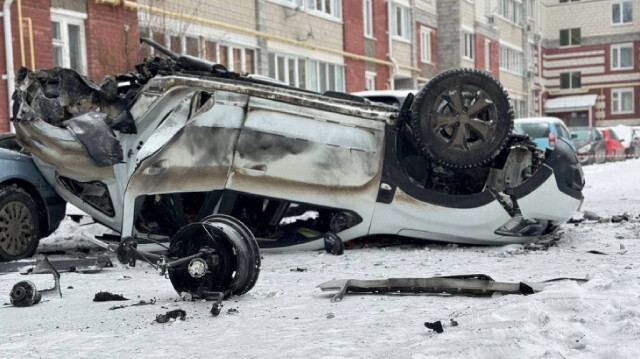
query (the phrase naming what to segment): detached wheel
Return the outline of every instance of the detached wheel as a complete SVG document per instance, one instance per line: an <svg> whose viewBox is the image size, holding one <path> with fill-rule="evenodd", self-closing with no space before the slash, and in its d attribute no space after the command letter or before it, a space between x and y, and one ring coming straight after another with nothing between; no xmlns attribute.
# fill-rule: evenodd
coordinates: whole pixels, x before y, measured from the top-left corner
<svg viewBox="0 0 640 359"><path fill-rule="evenodd" d="M174 267L169 271L169 277L174 288L178 293L187 292L198 298L203 291L214 292L224 292L228 295L241 295L252 289L258 279L260 267L260 256L257 242L248 228L238 220L232 217L223 215L214 215L206 218L201 222L193 223L181 228L171 240L169 253L171 257L184 258L197 254L203 250L213 252L216 257L206 256L186 262L182 265Z"/></svg>
<svg viewBox="0 0 640 359"><path fill-rule="evenodd" d="M40 221L36 201L23 189L16 186L0 186L0 261L10 261L32 256L35 252L37 248L41 234Z"/></svg>
<svg viewBox="0 0 640 359"><path fill-rule="evenodd" d="M513 128L513 111L510 105L509 96L500 83L490 75L474 69L463 68L444 72L432 79L416 96L411 107L410 121L418 147L428 158L442 165L453 168L469 168L486 164L495 158L504 147Z"/></svg>

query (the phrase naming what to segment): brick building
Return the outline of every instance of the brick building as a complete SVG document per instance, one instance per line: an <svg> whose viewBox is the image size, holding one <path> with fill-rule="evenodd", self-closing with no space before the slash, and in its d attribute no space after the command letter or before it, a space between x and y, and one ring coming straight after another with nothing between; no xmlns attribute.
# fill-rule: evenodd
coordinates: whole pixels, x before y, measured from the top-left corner
<svg viewBox="0 0 640 359"><path fill-rule="evenodd" d="M592 1L543 0L542 5L544 24L544 38L542 42L542 67L544 112L563 119L569 125L611 126L619 124L640 125L640 0L614 1Z"/></svg>
<svg viewBox="0 0 640 359"><path fill-rule="evenodd" d="M4 0L3 22L10 21L14 72L21 66L38 69L60 66L73 68L99 82L105 74L127 71L135 64L139 57L138 44L139 31L136 13L119 7L98 4L94 1L72 0L33 0L11 1ZM5 43L5 30L0 37L0 71L3 75L0 87L0 132L5 132L10 130L8 97L7 54ZM20 29L20 14L22 18L22 33Z"/></svg>

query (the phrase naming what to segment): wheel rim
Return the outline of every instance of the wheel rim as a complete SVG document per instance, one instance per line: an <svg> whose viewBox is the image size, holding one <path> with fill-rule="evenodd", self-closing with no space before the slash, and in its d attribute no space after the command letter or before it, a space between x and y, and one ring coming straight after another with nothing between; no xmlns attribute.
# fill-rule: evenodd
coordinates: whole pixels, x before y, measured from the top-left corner
<svg viewBox="0 0 640 359"><path fill-rule="evenodd" d="M435 111L431 114L434 118L432 129L437 138L445 142L451 150L465 152L474 150L487 142L491 142L496 134L496 125L498 118L496 106L484 90L474 85L464 84L459 80L455 89L443 92L436 101Z"/></svg>
<svg viewBox="0 0 640 359"><path fill-rule="evenodd" d="M12 201L5 204L0 210L0 248L6 253L13 256L18 256L25 252L28 248L32 240L35 228L34 229L33 217L29 209L24 203L17 201Z"/></svg>

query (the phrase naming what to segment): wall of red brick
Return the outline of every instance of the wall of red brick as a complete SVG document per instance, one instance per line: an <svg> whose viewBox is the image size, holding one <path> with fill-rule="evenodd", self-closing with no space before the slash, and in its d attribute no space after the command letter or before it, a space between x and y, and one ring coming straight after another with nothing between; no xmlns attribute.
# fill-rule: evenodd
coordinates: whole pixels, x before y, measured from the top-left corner
<svg viewBox="0 0 640 359"><path fill-rule="evenodd" d="M376 45L376 58L384 60L389 60L388 53L389 55L388 26L388 21L387 4L385 0L373 0L373 16L374 36L377 40ZM376 68L376 89L382 90L390 88L389 80L390 70L388 66L378 65ZM348 1L355 1L353 0L345 0Z"/></svg>
<svg viewBox="0 0 640 359"><path fill-rule="evenodd" d="M51 38L50 6L42 6L42 1L34 0L22 0L22 14L23 18L31 18L33 29L34 51L35 64L36 68L47 68L53 66L53 56ZM17 71L22 65L22 60L20 43L18 11L17 2L14 2L11 7L12 32L13 40L14 66L14 71ZM7 79L0 82L0 133L9 131L10 127L9 122L9 112ZM32 59L29 42L29 28L26 20L23 20L25 65L30 68ZM5 54L4 31L0 31L0 72L6 75L6 59ZM4 19L0 19L0 26L3 30L3 23Z"/></svg>
<svg viewBox="0 0 640 359"><path fill-rule="evenodd" d="M137 17L137 13L120 6L115 7L107 4L97 4L93 1L87 1L87 7L88 17L85 24L86 28L88 75L95 81L100 81L105 75L121 73L131 71L139 58L139 29Z"/></svg>
<svg viewBox="0 0 640 359"><path fill-rule="evenodd" d="M365 51L364 26L363 13L363 1L343 0L344 42L344 51L364 55ZM345 57L345 70L346 92L355 92L365 90L365 62L361 60L357 60Z"/></svg>

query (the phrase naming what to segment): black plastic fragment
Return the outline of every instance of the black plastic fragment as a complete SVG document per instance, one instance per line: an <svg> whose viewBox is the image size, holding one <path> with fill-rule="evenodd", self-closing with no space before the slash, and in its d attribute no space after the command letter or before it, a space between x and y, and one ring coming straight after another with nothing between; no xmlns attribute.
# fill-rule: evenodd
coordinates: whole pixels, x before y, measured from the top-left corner
<svg viewBox="0 0 640 359"><path fill-rule="evenodd" d="M71 119L65 123L67 128L82 147L92 163L99 167L105 167L110 166L123 161L123 151L120 143L109 124L113 122L105 113L97 112L90 112L78 116Z"/></svg>
<svg viewBox="0 0 640 359"><path fill-rule="evenodd" d="M434 322L425 322L424 324L426 328L433 330L437 333L442 333L444 332L443 327L441 321L438 321Z"/></svg>
<svg viewBox="0 0 640 359"><path fill-rule="evenodd" d="M103 291L96 293L93 300L95 302L117 301L123 301L128 300L130 299L126 298L119 294L115 294L108 292L101 292Z"/></svg>
<svg viewBox="0 0 640 359"><path fill-rule="evenodd" d="M523 282L520 282L519 285L519 290L522 295L528 295L535 294L535 292L532 287Z"/></svg>
<svg viewBox="0 0 640 359"><path fill-rule="evenodd" d="M178 309L174 310L168 311L164 314L157 315L155 320L159 323L166 323L170 321L172 319L176 319L185 320L186 316L186 311L185 311L181 309Z"/></svg>
<svg viewBox="0 0 640 359"><path fill-rule="evenodd" d="M326 252L335 255L342 255L344 252L344 243L341 238L334 233L329 231L324 237L324 245Z"/></svg>

